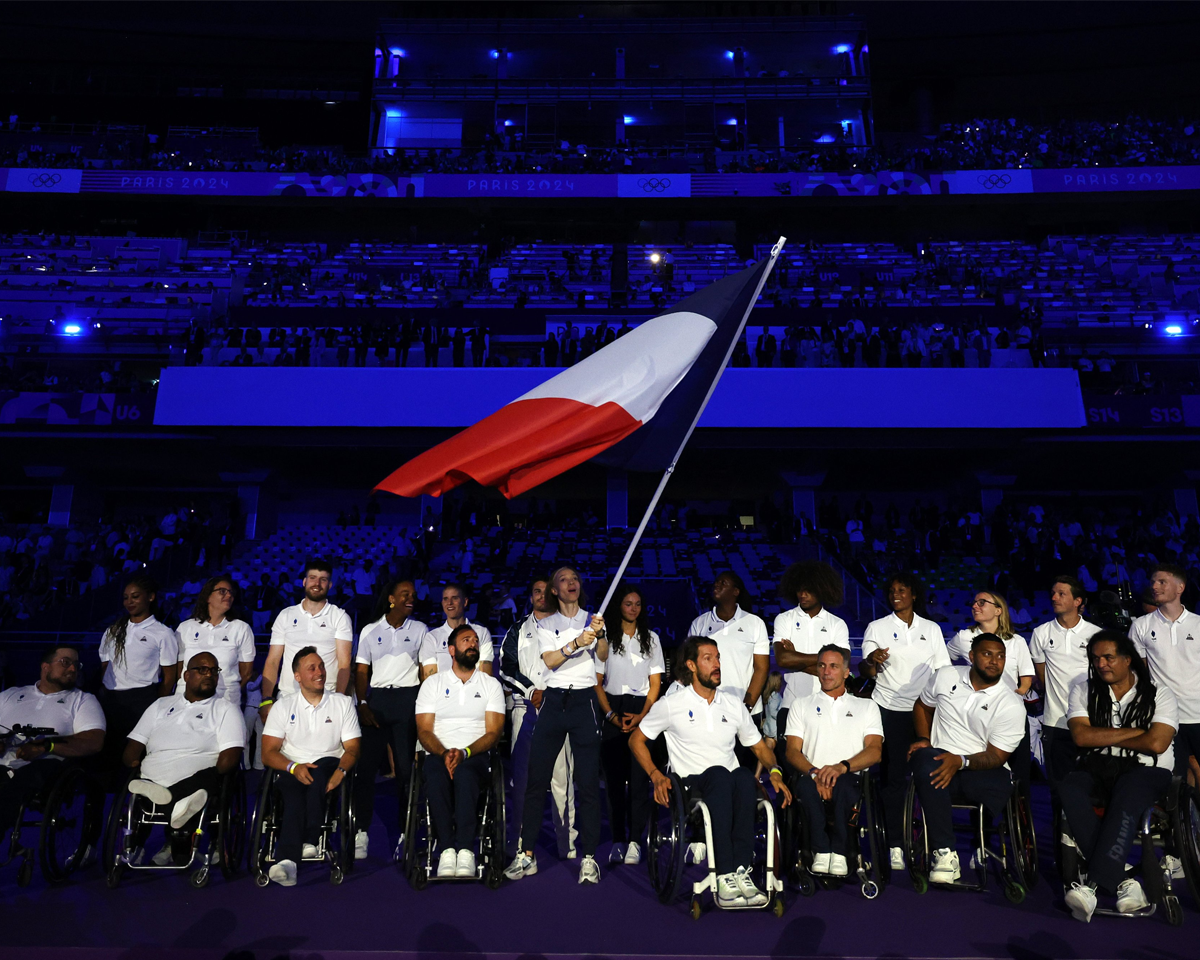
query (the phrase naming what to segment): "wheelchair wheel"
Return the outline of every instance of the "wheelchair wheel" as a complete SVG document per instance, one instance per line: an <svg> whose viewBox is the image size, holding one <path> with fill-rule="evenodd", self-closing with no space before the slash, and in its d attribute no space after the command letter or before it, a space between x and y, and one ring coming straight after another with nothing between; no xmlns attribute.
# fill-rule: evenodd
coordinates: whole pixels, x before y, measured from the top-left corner
<svg viewBox="0 0 1200 960"><path fill-rule="evenodd" d="M770 796L760 784L758 788L759 795L755 810L755 845L752 872L756 885L775 901L777 894L773 885L768 882L768 875L775 878L781 878L784 864L778 817ZM767 856L768 846L772 851L772 861L768 862ZM768 844L769 832L772 843Z"/></svg>
<svg viewBox="0 0 1200 960"><path fill-rule="evenodd" d="M910 782L905 798L903 849L910 877L917 892L924 894L928 889L928 876L930 868L930 854L924 814L917 797L915 785Z"/></svg>
<svg viewBox="0 0 1200 960"><path fill-rule="evenodd" d="M1024 848L1020 818L1020 788L1018 784L1005 807L999 832L1005 878L1006 896L1010 885L1020 886L1026 891L1031 885L1026 877L1028 851ZM1036 849L1033 856L1036 860Z"/></svg>
<svg viewBox="0 0 1200 960"><path fill-rule="evenodd" d="M109 888L117 888L125 871L125 865L118 862L118 857L129 853L129 838L125 833L125 828L131 813L135 815L139 798L128 792L128 779L116 791L105 827L102 849L102 864L106 874L106 882Z"/></svg>
<svg viewBox="0 0 1200 960"><path fill-rule="evenodd" d="M498 755L493 757L490 785L490 818L485 835L481 835L481 851L486 857L484 880L489 889L498 889L503 882L504 858L506 837L505 794L504 772L502 763Z"/></svg>
<svg viewBox="0 0 1200 960"><path fill-rule="evenodd" d="M862 884L862 894L868 899L874 899L886 888L891 876L890 852L887 843L878 784L868 770L863 779L863 795L859 816L860 854L864 871L870 879Z"/></svg>
<svg viewBox="0 0 1200 960"><path fill-rule="evenodd" d="M425 858L425 847L430 841L426 819L422 816L421 789L422 766L425 754L418 752L414 759L409 785L409 791L403 855L403 866L405 875L413 889L419 891L425 889L428 879ZM421 836L423 828L426 836Z"/></svg>
<svg viewBox="0 0 1200 960"><path fill-rule="evenodd" d="M1200 791L1185 781L1181 783L1173 813L1172 829L1178 854L1183 866L1186 882L1194 904L1200 908Z"/></svg>
<svg viewBox="0 0 1200 960"><path fill-rule="evenodd" d="M276 808L277 795L272 789L276 771L268 769L263 772L253 817L249 846L250 868L257 886L266 887L269 883L268 871L278 816Z"/></svg>
<svg viewBox="0 0 1200 960"><path fill-rule="evenodd" d="M1014 855L1021 870L1020 881L1028 892L1036 885L1039 875L1038 848L1032 808L1032 801L1028 785L1017 783L1012 802L1014 813L1011 822L1011 839Z"/></svg>
<svg viewBox="0 0 1200 960"><path fill-rule="evenodd" d="M647 850L647 861L651 882L660 902L666 904L672 902L678 893L682 878L685 850L687 844L685 804L682 783L675 773L669 774L671 785L668 808L664 809L655 803L649 823Z"/></svg>
<svg viewBox="0 0 1200 960"><path fill-rule="evenodd" d="M246 788L244 772L236 770L224 778L220 803L219 821L216 842L220 855L220 870L225 879L233 879L240 870L246 844Z"/></svg>
<svg viewBox="0 0 1200 960"><path fill-rule="evenodd" d="M354 813L353 794L354 772L352 768L339 786L337 803L338 809L336 825L337 842L334 864L343 876L352 872L355 861L355 835L356 827ZM331 883L341 883L340 879L334 880L331 873Z"/></svg>
<svg viewBox="0 0 1200 960"><path fill-rule="evenodd" d="M102 831L101 820L104 797L99 787L81 767L72 766L61 773L48 795L43 810L39 849L43 875L53 884L65 882L74 871L79 868L99 840Z"/></svg>

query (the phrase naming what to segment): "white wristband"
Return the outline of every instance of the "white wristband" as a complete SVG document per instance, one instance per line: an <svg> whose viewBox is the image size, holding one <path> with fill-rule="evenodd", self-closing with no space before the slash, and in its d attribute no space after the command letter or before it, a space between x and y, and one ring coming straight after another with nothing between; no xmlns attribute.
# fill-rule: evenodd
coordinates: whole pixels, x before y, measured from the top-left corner
<svg viewBox="0 0 1200 960"><path fill-rule="evenodd" d="M962 765L962 769L969 769L969 755L961 755Z"/></svg>

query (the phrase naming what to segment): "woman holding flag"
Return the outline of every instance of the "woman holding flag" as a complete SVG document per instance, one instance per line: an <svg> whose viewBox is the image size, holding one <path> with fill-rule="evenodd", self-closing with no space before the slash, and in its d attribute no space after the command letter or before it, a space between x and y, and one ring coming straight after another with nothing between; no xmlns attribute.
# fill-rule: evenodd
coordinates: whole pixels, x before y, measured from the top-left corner
<svg viewBox="0 0 1200 960"><path fill-rule="evenodd" d="M575 764L576 803L579 844L582 860L578 882L598 883L601 875L595 858L600 836L600 801L599 794L602 718L595 690L599 664L607 660L609 649L602 616L589 614L581 609L582 587L577 571L564 565L552 573L550 591L557 604L557 612L537 623L539 651L547 668L546 688L530 748L529 768L521 835L525 843L504 874L513 881L538 872L534 848L544 817L545 798L551 783L554 765L566 738L570 737Z"/></svg>

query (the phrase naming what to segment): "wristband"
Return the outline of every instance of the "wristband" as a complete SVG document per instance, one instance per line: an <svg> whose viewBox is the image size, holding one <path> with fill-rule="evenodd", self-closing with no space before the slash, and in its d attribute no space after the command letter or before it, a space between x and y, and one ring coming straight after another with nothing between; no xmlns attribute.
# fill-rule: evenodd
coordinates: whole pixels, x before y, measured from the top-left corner
<svg viewBox="0 0 1200 960"><path fill-rule="evenodd" d="M339 766L337 769L341 772L342 772L344 777L348 774L349 771L348 768L343 768Z"/></svg>
<svg viewBox="0 0 1200 960"><path fill-rule="evenodd" d="M610 721L613 717L615 715L615 711L609 710L606 715L605 720Z"/></svg>
<svg viewBox="0 0 1200 960"><path fill-rule="evenodd" d="M778 766L772 766L769 770L769 774L779 774L782 779L783 774L782 769Z"/></svg>
<svg viewBox="0 0 1200 960"><path fill-rule="evenodd" d="M265 699L260 702L260 708L271 705L275 702L274 699Z"/></svg>
<svg viewBox="0 0 1200 960"><path fill-rule="evenodd" d="M294 762L290 762L286 768L286 772L290 775L294 775L294 768L298 765Z"/></svg>
<svg viewBox="0 0 1200 960"><path fill-rule="evenodd" d="M47 753L50 754L54 752L55 743L52 740L47 747Z"/></svg>
<svg viewBox="0 0 1200 960"><path fill-rule="evenodd" d="M470 759L472 752L469 746L465 748L464 747L464 751L466 759Z"/></svg>
<svg viewBox="0 0 1200 960"><path fill-rule="evenodd" d="M961 755L960 757L962 761L962 769L969 769L969 755Z"/></svg>

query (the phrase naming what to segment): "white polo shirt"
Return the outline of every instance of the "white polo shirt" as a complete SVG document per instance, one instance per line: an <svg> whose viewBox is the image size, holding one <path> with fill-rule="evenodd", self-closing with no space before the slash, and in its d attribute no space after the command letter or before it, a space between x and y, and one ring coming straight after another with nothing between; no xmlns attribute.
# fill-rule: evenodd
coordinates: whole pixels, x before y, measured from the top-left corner
<svg viewBox="0 0 1200 960"><path fill-rule="evenodd" d="M531 690L544 690L547 669L539 651L538 625L541 621L530 614L520 626L519 631L517 654L519 671L533 682Z"/></svg>
<svg viewBox="0 0 1200 960"><path fill-rule="evenodd" d="M935 710L930 737L930 744L937 749L961 755L971 755L986 750L989 743L1010 754L1020 743L1027 728L1027 717L1023 702L1002 680L977 692L970 681L970 666L944 666L934 674L920 695L921 701Z"/></svg>
<svg viewBox="0 0 1200 960"><path fill-rule="evenodd" d="M370 687L378 688L415 687L419 685L419 650L428 633L426 625L409 617L394 629L385 617L361 629L355 663L369 665L371 669Z"/></svg>
<svg viewBox="0 0 1200 960"><path fill-rule="evenodd" d="M1155 708L1151 723L1164 723L1177 730L1179 722L1176 698L1166 686L1156 682ZM1141 765L1158 766L1172 771L1174 764L1173 742L1164 753L1156 756L1151 754L1114 747L1102 748L1103 752L1124 756L1135 755ZM1072 685L1069 694L1068 719L1090 716L1088 708L1088 681L1085 677ZM1125 726L1124 715L1136 695L1136 682L1118 701L1110 686L1109 695L1113 703L1110 716L1112 728Z"/></svg>
<svg viewBox="0 0 1200 960"><path fill-rule="evenodd" d="M99 702L96 697L77 688L44 695L35 684L22 687L12 687L0 693L0 725L9 728L16 725L53 728L59 735L69 735L94 730L106 730L106 720ZM0 765L16 770L30 762L16 758L16 747L11 747L0 759ZM62 759L50 754L49 758Z"/></svg>
<svg viewBox="0 0 1200 960"><path fill-rule="evenodd" d="M725 694L744 700L753 676L754 655L770 656L770 645L765 623L760 617L742 610L739 605L730 621L721 621L714 608L696 618L689 627L689 636L709 637L717 643L721 658L721 689ZM762 711L761 697L754 705L751 713L756 715Z"/></svg>
<svg viewBox="0 0 1200 960"><path fill-rule="evenodd" d="M103 635L99 649L99 660L106 665L102 683L108 690L125 690L142 688L156 684L161 678L160 667L175 665L179 659L179 643L175 631L151 616L136 624L130 622L126 624L124 649L121 657L117 656L111 626Z"/></svg>
<svg viewBox="0 0 1200 960"><path fill-rule="evenodd" d="M1179 723L1200 723L1200 615L1186 610L1172 623L1158 610L1138 618L1132 624L1129 635L1139 653L1149 664L1152 678L1160 686L1166 686L1174 695L1177 702Z"/></svg>
<svg viewBox="0 0 1200 960"><path fill-rule="evenodd" d="M646 696L649 692L651 675L665 674L665 661L659 637L655 631L649 631L650 645L648 653L643 655L640 640L635 636L623 636L623 650L619 654L610 643L608 660L598 664L598 674L603 677L604 688L607 694Z"/></svg>
<svg viewBox="0 0 1200 960"><path fill-rule="evenodd" d="M796 652L806 654L817 654L822 647L831 643L850 651L849 631L845 621L823 608L814 618L797 606L792 609L779 614L774 621L773 641L777 643L784 639L790 640ZM801 671L794 671L784 675L785 684L780 709L790 709L796 700L810 696L820 689L818 680L814 675Z"/></svg>
<svg viewBox="0 0 1200 960"><path fill-rule="evenodd" d="M445 623L432 630L428 631L420 649L420 665L436 665L439 672L451 669L452 659L448 651L448 640L453 628ZM479 641L479 663L492 662L494 658L494 650L489 628L468 620L463 622L475 631Z"/></svg>
<svg viewBox="0 0 1200 960"><path fill-rule="evenodd" d="M264 724L263 735L279 738L284 741L280 751L291 761L310 764L323 757L341 757L344 752L343 743L362 737L354 701L346 695L335 693L327 688L317 705L310 704L301 690L283 696L274 704Z"/></svg>
<svg viewBox="0 0 1200 960"><path fill-rule="evenodd" d="M1102 628L1081 618L1071 629L1064 628L1055 619L1039 625L1033 631L1030 644L1030 653L1032 662L1045 664L1045 701L1042 719L1043 726L1066 730L1068 726L1068 699L1071 686L1081 678L1086 679L1088 672L1087 648L1089 639Z"/></svg>
<svg viewBox="0 0 1200 960"><path fill-rule="evenodd" d="M544 689L585 689L595 687L601 664L595 653L598 643L594 643L575 652L556 668L545 667ZM581 634L590 624L592 614L582 609L572 618L560 613L556 613L538 622L537 627L539 657L548 652L561 649Z"/></svg>
<svg viewBox="0 0 1200 960"><path fill-rule="evenodd" d="M175 693L182 693L185 685L183 675L191 658L201 652L212 653L216 659L220 670L216 695L240 707L241 701L239 663L253 662L255 658L254 636L250 625L244 621L224 619L217 625L193 619L182 622L177 631L179 646L179 660L183 663Z"/></svg>
<svg viewBox="0 0 1200 960"><path fill-rule="evenodd" d="M878 667L872 698L881 708L896 711L911 711L916 700L937 670L951 664L940 627L934 622L914 614L912 624L908 625L893 612L889 616L870 622L864 632L862 655L864 661L875 649L888 648L889 659Z"/></svg>
<svg viewBox="0 0 1200 960"><path fill-rule="evenodd" d="M417 696L415 714L434 714L434 734L445 747L463 749L482 737L486 731L485 713L495 713L503 716L505 712L503 688L498 680L476 668L465 682L460 680L452 669L440 671L423 681Z"/></svg>
<svg viewBox="0 0 1200 960"><path fill-rule="evenodd" d="M128 737L146 746L146 755L142 762L139 775L163 786L170 786L198 772L215 766L220 753L226 749L245 746L246 730L241 711L228 701L215 695L207 699L191 702L182 694L161 698L147 708Z"/></svg>
<svg viewBox="0 0 1200 960"><path fill-rule="evenodd" d="M1015 634L1004 642L1006 655L1004 676L1010 688L1015 691L1021 676L1036 676L1028 645L1022 636ZM969 665L969 654L974 637L983 631L977 627L960 630L946 645L948 654L953 661Z"/></svg>
<svg viewBox="0 0 1200 960"><path fill-rule="evenodd" d="M286 608L280 612L273 624L270 642L271 646L283 646L283 660L280 666L278 688L279 692L290 693L296 690L292 660L297 652L305 646L314 646L325 664L330 689L335 685L338 672L337 641L354 642L352 622L346 611L327 601L317 614L309 614L300 603Z"/></svg>
<svg viewBox="0 0 1200 960"><path fill-rule="evenodd" d="M646 738L653 739L664 733L672 770L682 778L700 774L710 768L720 766L732 771L737 769L738 763L734 750L735 739L748 748L761 741L761 735L740 697L732 696L719 687L711 704L688 686L678 694L657 700L639 726Z"/></svg>
<svg viewBox="0 0 1200 960"><path fill-rule="evenodd" d="M834 699L818 688L817 692L794 702L787 719L786 736L801 738L804 756L817 767L840 763L858 754L864 748L864 738L869 735L884 736L879 706L871 700L856 697L847 692Z"/></svg>

